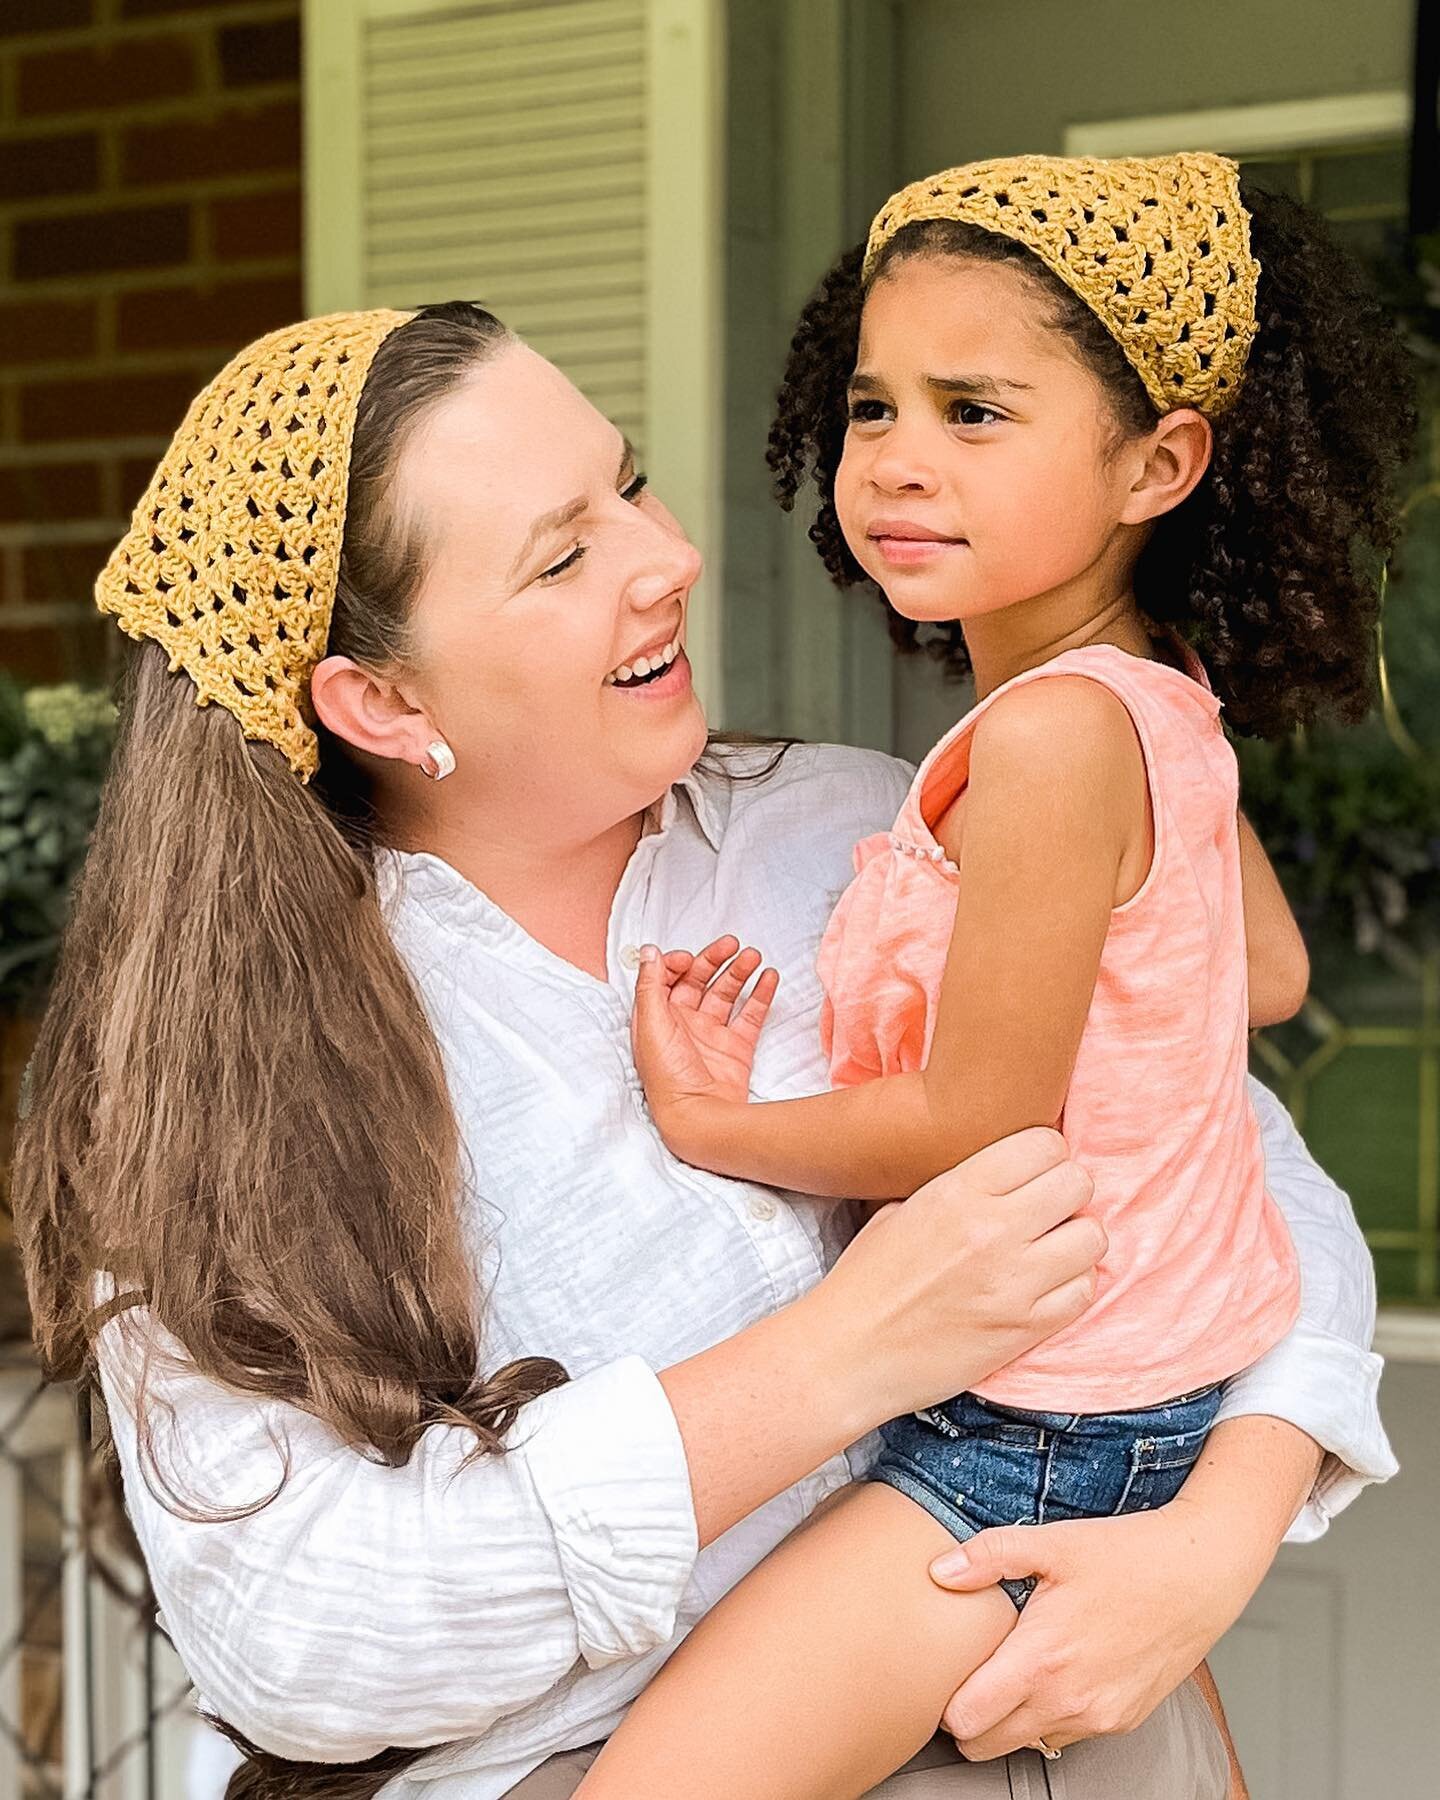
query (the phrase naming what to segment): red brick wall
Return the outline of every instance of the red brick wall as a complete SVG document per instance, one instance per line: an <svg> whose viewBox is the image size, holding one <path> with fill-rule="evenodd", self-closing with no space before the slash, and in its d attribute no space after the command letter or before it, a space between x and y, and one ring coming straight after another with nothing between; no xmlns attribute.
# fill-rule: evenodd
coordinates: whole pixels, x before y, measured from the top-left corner
<svg viewBox="0 0 1440 1800"><path fill-rule="evenodd" d="M0 666L30 680L102 676L112 649L112 630L93 613L90 587L190 398L242 343L302 311L300 248L299 0L0 0Z"/></svg>

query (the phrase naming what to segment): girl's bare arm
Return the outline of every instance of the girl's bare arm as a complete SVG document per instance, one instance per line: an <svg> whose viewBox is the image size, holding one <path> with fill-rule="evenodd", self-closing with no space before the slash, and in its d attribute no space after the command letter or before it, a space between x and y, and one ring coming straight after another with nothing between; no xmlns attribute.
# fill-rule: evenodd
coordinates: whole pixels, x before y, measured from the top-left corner
<svg viewBox="0 0 1440 1800"><path fill-rule="evenodd" d="M637 1059L659 1128L678 1156L724 1174L818 1194L886 1200L903 1194L992 1141L1028 1126L1054 1125L1060 1116L1092 995L1112 908L1124 897L1126 873L1148 866L1147 790L1141 750L1124 704L1095 682L1060 676L1008 694L978 723L974 736L962 831L957 808L936 823L937 836L959 865L958 904L928 1066L923 1070L799 1100L753 1104L692 1081L657 1053L666 999L654 964L637 999Z"/></svg>

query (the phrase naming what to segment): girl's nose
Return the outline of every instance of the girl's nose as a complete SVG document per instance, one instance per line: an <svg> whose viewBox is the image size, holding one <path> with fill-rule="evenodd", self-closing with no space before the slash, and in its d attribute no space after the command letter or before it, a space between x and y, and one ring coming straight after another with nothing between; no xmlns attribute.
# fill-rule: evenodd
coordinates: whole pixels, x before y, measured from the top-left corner
<svg viewBox="0 0 1440 1800"><path fill-rule="evenodd" d="M935 466L915 432L896 427L889 431L876 447L870 466L870 480L875 487L886 493L932 493L938 485Z"/></svg>

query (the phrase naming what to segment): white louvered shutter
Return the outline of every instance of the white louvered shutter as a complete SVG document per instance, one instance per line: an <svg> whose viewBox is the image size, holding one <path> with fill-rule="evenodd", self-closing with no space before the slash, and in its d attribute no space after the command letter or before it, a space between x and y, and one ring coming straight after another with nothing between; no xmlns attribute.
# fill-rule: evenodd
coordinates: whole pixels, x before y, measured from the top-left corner
<svg viewBox="0 0 1440 1800"><path fill-rule="evenodd" d="M693 611L689 653L713 713L718 700L720 197L722 0L306 0L306 300L313 313L355 306L410 306L459 297L482 302L560 367L636 443L659 491L710 555L704 605Z"/></svg>

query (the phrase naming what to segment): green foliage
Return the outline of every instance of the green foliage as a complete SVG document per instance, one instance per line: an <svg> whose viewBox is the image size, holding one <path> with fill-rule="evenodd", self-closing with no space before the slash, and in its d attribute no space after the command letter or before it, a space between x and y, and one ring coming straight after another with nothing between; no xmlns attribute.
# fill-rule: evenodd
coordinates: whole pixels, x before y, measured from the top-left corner
<svg viewBox="0 0 1440 1800"><path fill-rule="evenodd" d="M68 908L70 886L88 847L114 730L115 710L105 695L70 684L25 690L0 676L0 1010L14 1010L44 991Z"/></svg>
<svg viewBox="0 0 1440 1800"><path fill-rule="evenodd" d="M1244 808L1270 854L1304 929L1318 939L1344 933L1363 951L1373 951L1385 934L1424 948L1440 944L1440 757L1404 754L1376 720L1355 731L1319 730L1276 744L1237 742Z"/></svg>

